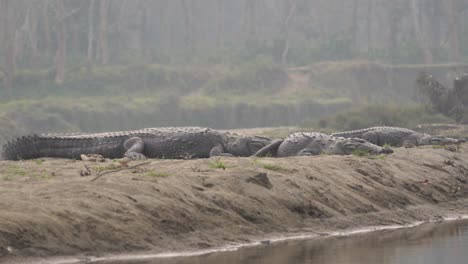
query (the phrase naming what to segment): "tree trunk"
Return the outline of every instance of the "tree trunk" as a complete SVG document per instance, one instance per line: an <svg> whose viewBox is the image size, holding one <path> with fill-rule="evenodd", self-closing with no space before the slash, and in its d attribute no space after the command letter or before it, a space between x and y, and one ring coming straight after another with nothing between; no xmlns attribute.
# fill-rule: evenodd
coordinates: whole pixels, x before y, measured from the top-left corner
<svg viewBox="0 0 468 264"><path fill-rule="evenodd" d="M192 12L191 4L190 6L191 1L187 0L181 0L183 15L184 19L185 31L184 39L185 45L188 50L192 51L194 50L192 30L192 24L191 26L192 20L192 15L191 10Z"/></svg>
<svg viewBox="0 0 468 264"><path fill-rule="evenodd" d="M432 50L436 50L440 48L441 46L442 40L441 42L442 36L442 20L443 22L442 15L443 8L442 3L444 1L436 0L432 0L431 4L432 8L431 12L431 16L429 20L432 29L431 44L431 48Z"/></svg>
<svg viewBox="0 0 468 264"><path fill-rule="evenodd" d="M99 0L100 5L99 8L99 16L100 20L99 25L99 39L97 52L96 56L101 65L102 64L107 64L109 60L108 34L108 14L110 2L109 0Z"/></svg>
<svg viewBox="0 0 468 264"><path fill-rule="evenodd" d="M148 29L147 12L148 4L146 0L142 0L139 2L140 8L140 13L141 11L140 18L140 41L139 39L140 45L140 56L145 60L147 59L148 55L147 46L148 48L148 38L147 36L148 32L147 27Z"/></svg>
<svg viewBox="0 0 468 264"><path fill-rule="evenodd" d="M224 0L218 0L217 3L217 22L216 35L217 47L219 48L223 48L224 44L225 21L225 6L226 4Z"/></svg>
<svg viewBox="0 0 468 264"><path fill-rule="evenodd" d="M88 12L88 38L87 57L87 61L88 69L91 73L93 65L94 50L93 52L94 42L94 16L95 0L90 0Z"/></svg>
<svg viewBox="0 0 468 264"><path fill-rule="evenodd" d="M52 40L51 33L49 16L48 12L49 8L49 0L45 0L43 5L42 14L43 21L44 25L44 37L43 35L44 41L44 51L45 49L47 55L51 54L52 48Z"/></svg>
<svg viewBox="0 0 468 264"><path fill-rule="evenodd" d="M399 8L397 4L400 4L398 3L391 3L391 6L389 7L391 10L389 25L390 27L390 37L389 35L390 43L390 50L389 55L391 63L396 63L396 59L395 57L398 47L398 46L399 24L402 16Z"/></svg>
<svg viewBox="0 0 468 264"><path fill-rule="evenodd" d="M424 62L427 64L432 64L433 62L433 55L429 45L426 39L420 23L420 13L421 11L418 0L411 0L411 6L413 25L413 29L419 46L423 52L424 54Z"/></svg>
<svg viewBox="0 0 468 264"><path fill-rule="evenodd" d="M354 0L353 5L352 24L352 43L354 52L358 53L359 52L358 39L359 28L358 25L358 14L359 0Z"/></svg>
<svg viewBox="0 0 468 264"><path fill-rule="evenodd" d="M64 1L57 1L57 14L58 18L57 25L58 28L57 33L57 50L55 60L56 66L56 70L55 83L60 84L64 83L65 75L66 53L66 39L65 16L65 12Z"/></svg>
<svg viewBox="0 0 468 264"><path fill-rule="evenodd" d="M371 54L373 50L373 29L372 25L373 25L374 0L369 0L368 8L367 13L367 34L368 54Z"/></svg>
<svg viewBox="0 0 468 264"><path fill-rule="evenodd" d="M460 41L458 25L457 20L458 14L455 8L455 0L444 0L447 17L447 24L449 32L448 40L449 48L449 52L448 59L453 62L460 61L462 55L460 48Z"/></svg>
<svg viewBox="0 0 468 264"><path fill-rule="evenodd" d="M287 57L289 50L289 33L290 29L291 21L292 20L296 10L296 0L289 0L287 6L288 4L288 10L287 15L283 23L284 37L283 35L284 41L284 47L281 56L281 63L285 68L287 65Z"/></svg>
<svg viewBox="0 0 468 264"><path fill-rule="evenodd" d="M38 31L39 17L37 13L38 8L38 4L34 3L33 2L33 7L30 11L30 19L29 32L28 37L31 49L31 57L33 62L37 62L36 61L38 57ZM35 64L37 63L32 63Z"/></svg>

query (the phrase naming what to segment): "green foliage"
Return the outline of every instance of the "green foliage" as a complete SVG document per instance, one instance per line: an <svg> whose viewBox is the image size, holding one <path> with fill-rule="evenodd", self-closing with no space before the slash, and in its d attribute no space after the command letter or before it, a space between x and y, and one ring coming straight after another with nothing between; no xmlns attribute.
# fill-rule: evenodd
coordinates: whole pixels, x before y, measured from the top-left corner
<svg viewBox="0 0 468 264"><path fill-rule="evenodd" d="M208 81L204 86L204 90L209 94L218 93L239 93L256 91L261 90L268 90L269 92L273 92L284 85L287 81L288 77L284 70L267 59L263 58L259 58L256 60L250 61L229 69L218 77Z"/></svg>
<svg viewBox="0 0 468 264"><path fill-rule="evenodd" d="M23 98L42 98L48 96L65 96L69 97L84 96L95 96L120 95L150 93L170 90L174 90L180 92L184 92L198 88L211 78L212 72L206 68L180 66L176 67L167 65L135 63L134 64L116 65L111 65L95 67L90 71L88 68L81 66L67 72L65 82L59 86L54 82L53 73L50 69L44 70L21 70L16 74L14 96L16 99Z"/></svg>

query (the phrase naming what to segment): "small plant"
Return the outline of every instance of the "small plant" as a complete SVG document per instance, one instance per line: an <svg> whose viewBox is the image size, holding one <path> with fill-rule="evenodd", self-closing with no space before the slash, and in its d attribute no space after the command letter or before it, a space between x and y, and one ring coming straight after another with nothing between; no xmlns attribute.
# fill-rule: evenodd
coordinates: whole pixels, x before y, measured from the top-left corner
<svg viewBox="0 0 468 264"><path fill-rule="evenodd" d="M210 168L217 169L221 169L226 170L227 167L226 166L222 161L219 160L221 159L218 159L214 161L214 162L210 164Z"/></svg>
<svg viewBox="0 0 468 264"><path fill-rule="evenodd" d="M280 166L281 165L273 164L262 164L263 168L269 170L276 171L280 171L285 169Z"/></svg>
<svg viewBox="0 0 468 264"><path fill-rule="evenodd" d="M154 170L149 170L151 171L147 171L144 175L148 177L152 177L163 178L171 176L169 173L165 172L158 172Z"/></svg>
<svg viewBox="0 0 468 264"><path fill-rule="evenodd" d="M381 147L386 148L391 148L392 146L390 144L386 143Z"/></svg>
<svg viewBox="0 0 468 264"><path fill-rule="evenodd" d="M370 156L370 152L367 150L366 150L357 149L355 150L351 153L352 155L361 157L366 156Z"/></svg>
<svg viewBox="0 0 468 264"><path fill-rule="evenodd" d="M45 160L40 158L39 159L35 159L36 164L41 165Z"/></svg>
<svg viewBox="0 0 468 264"><path fill-rule="evenodd" d="M432 148L435 149L440 149L445 147L442 145L432 145Z"/></svg>

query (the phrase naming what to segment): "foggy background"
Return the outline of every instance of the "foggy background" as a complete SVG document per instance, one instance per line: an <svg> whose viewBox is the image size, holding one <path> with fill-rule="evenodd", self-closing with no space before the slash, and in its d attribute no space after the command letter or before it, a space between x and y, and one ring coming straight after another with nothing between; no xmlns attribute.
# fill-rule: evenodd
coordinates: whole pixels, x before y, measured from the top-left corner
<svg viewBox="0 0 468 264"><path fill-rule="evenodd" d="M135 129L144 127L196 125L223 128L278 126L299 126L333 130L358 128L371 125L399 125L411 127L421 123L456 121L433 110L414 88L419 72L428 72L449 89L456 76L468 71L467 61L468 55L468 0L235 0L0 0L0 140L21 133L63 131L93 131Z"/></svg>

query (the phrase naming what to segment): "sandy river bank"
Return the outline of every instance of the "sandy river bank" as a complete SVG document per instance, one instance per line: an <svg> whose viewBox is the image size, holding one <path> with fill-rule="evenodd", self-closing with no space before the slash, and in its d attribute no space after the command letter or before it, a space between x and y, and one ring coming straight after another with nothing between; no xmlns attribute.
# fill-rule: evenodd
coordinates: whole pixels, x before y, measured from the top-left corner
<svg viewBox="0 0 468 264"><path fill-rule="evenodd" d="M120 162L108 161L101 163L55 159L44 159L18 162L0 161L0 262L22 258L78 255L97 256L114 253L145 252L158 253L197 250L245 243L289 235L312 234L322 235L341 230L370 226L397 225L468 214L468 145L464 144L458 152L432 146L408 149L397 149L394 154L385 157L329 156L276 158L215 158L200 160L152 160L138 167L121 169ZM147 161L133 161L128 164L133 166ZM105 174L93 181L96 175Z"/></svg>

